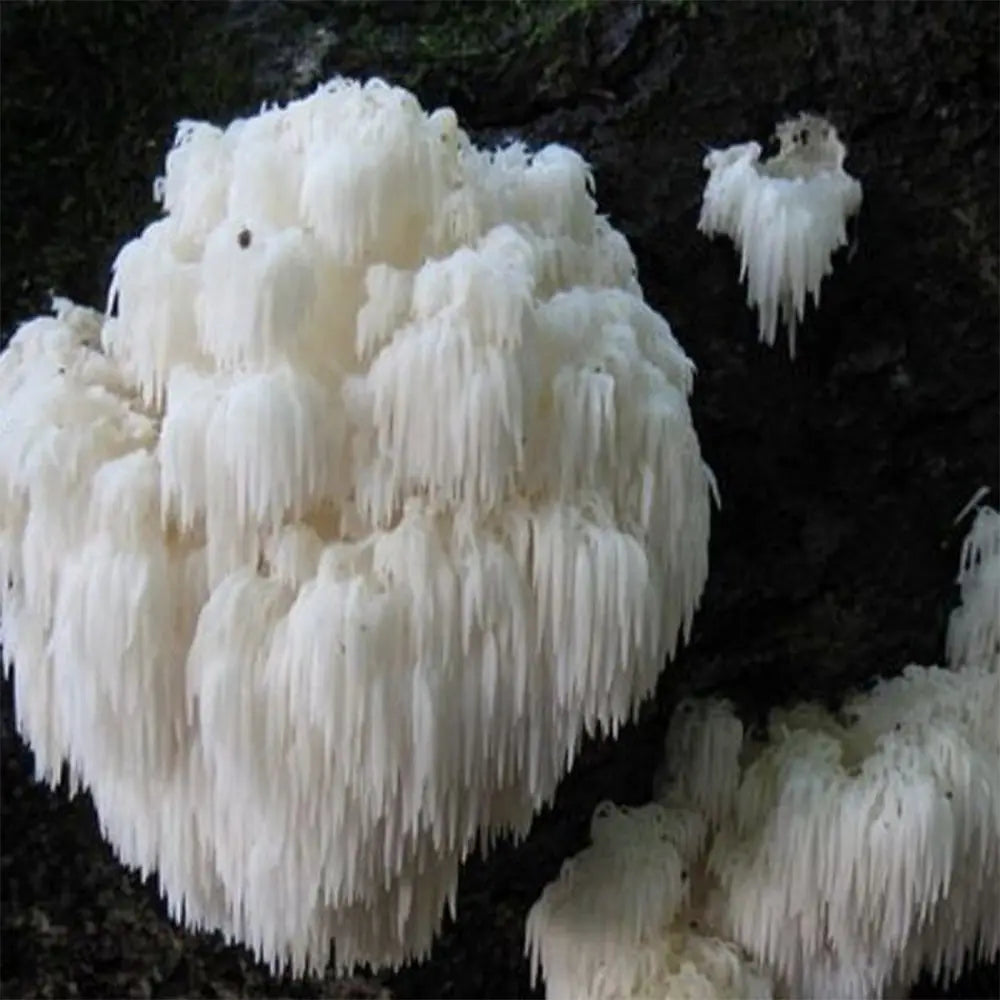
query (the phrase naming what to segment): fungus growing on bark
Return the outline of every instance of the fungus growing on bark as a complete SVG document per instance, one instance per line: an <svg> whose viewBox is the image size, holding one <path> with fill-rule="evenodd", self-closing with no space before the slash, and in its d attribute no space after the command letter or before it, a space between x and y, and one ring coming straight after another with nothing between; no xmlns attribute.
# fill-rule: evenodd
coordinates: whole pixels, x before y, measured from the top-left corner
<svg viewBox="0 0 1000 1000"><path fill-rule="evenodd" d="M957 669L909 665L900 675L850 699L836 716L816 704L772 711L765 740L750 738L729 704L715 700L682 703L670 723L665 766L650 805L617 813L605 803L595 817L591 846L569 862L528 914L527 947L551 997L608 998L769 996L831 998L901 995L926 967L947 979L958 975L970 954L988 961L1000 953L996 888L1000 881L1000 675L996 653L997 512L984 508L978 515L961 554L963 603L952 623Z"/></svg>
<svg viewBox="0 0 1000 1000"><path fill-rule="evenodd" d="M123 861L158 875L174 916L195 927L219 928L276 965L323 966L333 939L338 965L397 963L425 953L455 892L461 859L505 830L523 834L573 760L585 732L617 730L652 690L663 663L689 629L706 578L711 482L687 408L694 368L662 318L642 300L628 243L596 211L588 165L568 148L476 150L449 109L425 114L411 94L383 83L336 80L310 96L224 127L184 122L154 190L165 212L117 256L106 316L59 301L54 314L22 325L0 361L0 572L7 581L0 637L14 680L18 724L50 782L67 762L74 782L91 789L104 831Z"/></svg>
<svg viewBox="0 0 1000 1000"><path fill-rule="evenodd" d="M797 325L803 320L808 296L818 307L822 280L832 272L832 253L847 243L846 220L861 209L862 186L842 169L846 151L832 124L814 115L802 114L777 126L778 152L773 158L761 161L761 145L752 142L709 152L703 163L709 173L698 226L709 237L721 232L732 239L741 255L740 281L747 280L747 304L758 311L759 340L773 346L779 321L787 328L791 358L795 358Z"/></svg>

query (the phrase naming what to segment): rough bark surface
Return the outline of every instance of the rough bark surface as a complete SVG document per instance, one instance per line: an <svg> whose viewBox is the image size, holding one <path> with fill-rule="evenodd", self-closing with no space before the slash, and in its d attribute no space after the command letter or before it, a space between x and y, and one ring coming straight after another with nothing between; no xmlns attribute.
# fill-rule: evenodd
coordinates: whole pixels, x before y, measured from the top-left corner
<svg viewBox="0 0 1000 1000"><path fill-rule="evenodd" d="M48 289L99 306L116 248L154 215L150 188L179 117L203 117L223 122L270 99L294 96L335 73L377 74L412 87L426 106L450 103L480 143L512 136L573 144L594 163L599 202L633 243L647 299L668 318L699 369L693 407L705 455L718 476L724 505L714 521L710 581L692 641L667 669L657 698L617 741L589 744L550 810L538 818L529 840L467 865L456 923L447 925L429 961L392 974L291 981L271 976L244 951L211 936L186 934L167 920L155 887L116 865L86 795L72 800L33 783L31 755L13 732L9 685L4 686L2 789L2 995L7 996L376 996L501 997L534 995L522 955L523 915L564 859L583 846L592 809L603 797L633 803L647 799L670 708L682 691L729 693L752 715L788 699L841 697L850 687L913 662L939 662L963 527L952 520L979 485L998 486L998 7L993 4L728 4L565 1L561 3L2 4L2 331L45 308ZM807 318L797 361L758 344L730 243L697 234L704 145L767 138L776 119L804 108L831 115L849 145L848 169L865 184L857 250L824 286L822 309ZM950 995L998 996L996 965L973 971ZM942 995L927 979L913 995Z"/></svg>

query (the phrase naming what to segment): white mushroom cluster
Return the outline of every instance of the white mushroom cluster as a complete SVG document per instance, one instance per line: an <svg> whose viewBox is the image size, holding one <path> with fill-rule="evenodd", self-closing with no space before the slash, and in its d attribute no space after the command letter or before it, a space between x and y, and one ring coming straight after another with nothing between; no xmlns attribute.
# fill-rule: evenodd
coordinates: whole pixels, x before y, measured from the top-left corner
<svg viewBox="0 0 1000 1000"><path fill-rule="evenodd" d="M567 864L529 913L527 943L552 999L787 997L840 998L904 995L924 967L948 979L960 973L969 955L989 961L1000 952L1000 769L1000 682L996 580L1000 565L1000 515L982 507L962 552L963 603L952 618L952 662L949 668L908 666L902 674L850 699L836 714L812 703L772 712L764 735L747 734L731 706L715 699L682 703L670 724L665 763L653 802L632 811L603 805L595 815L591 846Z"/></svg>
<svg viewBox="0 0 1000 1000"><path fill-rule="evenodd" d="M164 213L118 254L106 315L57 300L54 314L22 325L0 360L0 569L4 582L0 631L7 670L13 669L18 725L50 782L67 762L74 783L91 790L105 835L125 862L158 875L174 916L195 927L218 928L276 965L323 966L333 940L338 965L397 963L427 952L469 852L507 830L522 834L572 762L585 732L616 731L645 697L691 622L706 578L711 486L688 408L694 368L663 319L642 300L628 243L596 210L588 165L567 147L475 149L449 109L426 114L411 94L382 82L335 81L308 97L228 125L184 122L155 189Z"/></svg>
<svg viewBox="0 0 1000 1000"><path fill-rule="evenodd" d="M710 175L704 193L698 229L707 235L725 234L731 238L741 256L740 281L747 281L747 304L758 311L759 340L773 347L779 322L787 328L790 356L795 358L797 329L804 317L808 297L819 306L821 281L832 272L832 253L847 244L846 221L861 209L862 185L844 170L845 148L832 124L817 116L804 113L776 127L779 150L774 157L762 161L760 144L751 142L709 152L703 163Z"/></svg>

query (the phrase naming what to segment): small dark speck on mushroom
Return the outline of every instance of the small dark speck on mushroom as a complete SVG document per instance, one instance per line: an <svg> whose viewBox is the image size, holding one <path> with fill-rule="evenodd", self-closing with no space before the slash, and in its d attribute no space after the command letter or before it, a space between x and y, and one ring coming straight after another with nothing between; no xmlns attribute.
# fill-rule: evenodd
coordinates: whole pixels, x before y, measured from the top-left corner
<svg viewBox="0 0 1000 1000"><path fill-rule="evenodd" d="M244 249L250 246L252 239L252 235L249 229L244 228L238 233L237 241L240 247Z"/></svg>

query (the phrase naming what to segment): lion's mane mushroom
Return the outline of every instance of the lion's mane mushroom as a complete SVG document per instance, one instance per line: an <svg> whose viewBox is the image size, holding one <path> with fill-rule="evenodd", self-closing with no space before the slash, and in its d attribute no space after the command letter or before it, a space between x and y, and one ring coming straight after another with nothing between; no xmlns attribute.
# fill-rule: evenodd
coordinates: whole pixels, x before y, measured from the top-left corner
<svg viewBox="0 0 1000 1000"><path fill-rule="evenodd" d="M397 963L425 953L455 892L461 859L507 830L522 835L574 759L585 732L616 731L644 699L693 618L706 578L711 486L688 408L694 368L663 319L642 300L628 243L596 211L588 165L567 148L476 150L448 109L426 114L411 94L382 82L333 81L308 97L223 127L183 122L155 190L165 212L117 256L106 317L59 301L54 314L23 325L0 360L0 565L5 575L1 642L15 685L18 724L50 781L67 761L74 780L92 791L103 829L123 861L157 873L174 915L197 927L220 928L277 965L323 967L333 938L338 965Z"/></svg>
<svg viewBox="0 0 1000 1000"><path fill-rule="evenodd" d="M709 152L703 161L708 174L698 228L709 237L721 232L732 239L741 256L740 281L747 280L747 304L758 311L759 339L772 347L780 320L788 330L790 356L795 358L797 329L804 316L808 296L818 305L822 280L832 272L832 254L847 243L846 221L861 209L862 186L842 168L847 151L829 121L806 113L778 125L776 132L780 148L774 157L762 161L760 144L751 142Z"/></svg>

